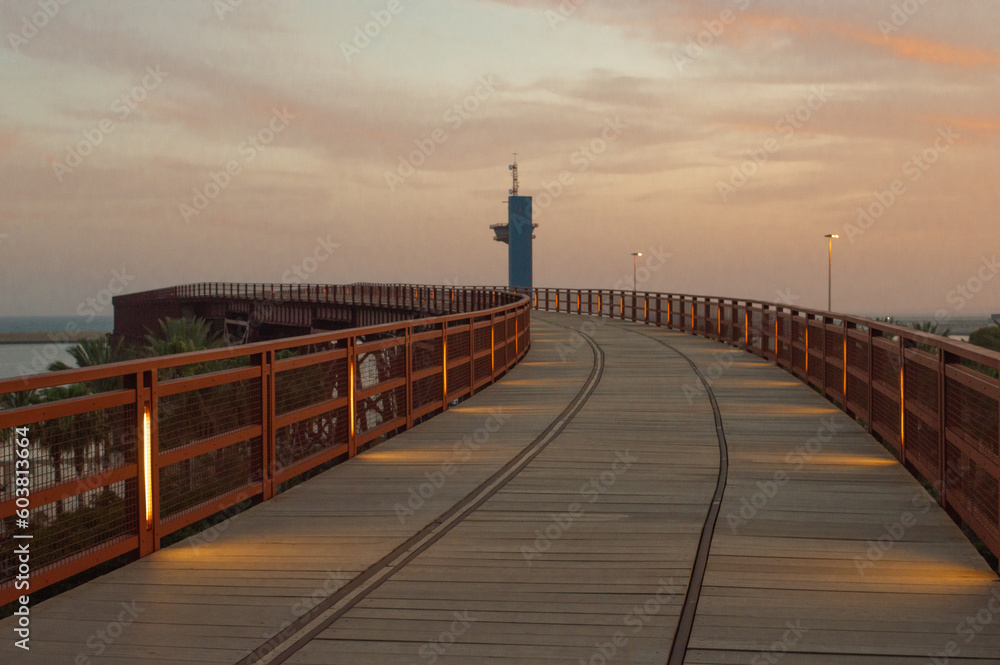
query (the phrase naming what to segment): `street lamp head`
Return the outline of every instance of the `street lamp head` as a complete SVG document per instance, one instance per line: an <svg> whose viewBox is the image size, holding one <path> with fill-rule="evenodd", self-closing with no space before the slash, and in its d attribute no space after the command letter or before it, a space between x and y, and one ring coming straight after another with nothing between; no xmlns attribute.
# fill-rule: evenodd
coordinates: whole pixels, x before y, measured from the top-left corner
<svg viewBox="0 0 1000 665"><path fill-rule="evenodd" d="M640 257L643 255L641 252L633 252L631 255L633 256Z"/></svg>
<svg viewBox="0 0 1000 665"><path fill-rule="evenodd" d="M831 238L835 239L839 238L839 235L837 234L827 234L823 237L827 238Z"/></svg>

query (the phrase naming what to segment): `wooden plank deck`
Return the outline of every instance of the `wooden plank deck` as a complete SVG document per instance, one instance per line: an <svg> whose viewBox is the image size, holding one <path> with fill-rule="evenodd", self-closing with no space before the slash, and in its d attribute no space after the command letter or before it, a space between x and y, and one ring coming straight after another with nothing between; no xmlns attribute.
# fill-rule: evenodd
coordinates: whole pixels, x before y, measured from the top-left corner
<svg viewBox="0 0 1000 665"><path fill-rule="evenodd" d="M644 326L537 312L532 314L533 351L505 379L462 405L221 525L207 537L191 539L32 608L32 652L14 650L12 638L0 642L0 663L235 663L318 601L347 593L339 590L402 545L405 550L359 587L353 600L301 628L308 640L285 642L288 663L666 663L718 469L719 448L711 406L692 367L663 341L691 358L712 381L728 439L730 471L686 660L690 663L815 663L822 665L949 663L1000 663L1000 583L954 524L899 465L852 420L780 369L748 354L698 338ZM449 462L457 468L423 505L401 520L394 508ZM455 454L454 442L475 433L500 408L505 423L468 457ZM478 494L478 489L534 441L544 448ZM571 418L563 412L587 386L596 362L604 362L599 381ZM600 353L567 332L584 324ZM474 498L467 514L446 512ZM417 532L440 534L418 543ZM867 550L882 537L884 550ZM11 636L9 618L0 625Z"/></svg>

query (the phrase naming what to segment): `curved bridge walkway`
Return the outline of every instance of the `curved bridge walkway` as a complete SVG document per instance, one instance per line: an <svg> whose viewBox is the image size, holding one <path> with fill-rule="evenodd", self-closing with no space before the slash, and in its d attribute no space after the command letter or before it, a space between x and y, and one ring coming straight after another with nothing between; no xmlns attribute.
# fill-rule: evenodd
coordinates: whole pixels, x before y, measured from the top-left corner
<svg viewBox="0 0 1000 665"><path fill-rule="evenodd" d="M342 663L355 665L509 663L752 663L799 665L1000 663L1000 583L961 532L912 477L852 420L780 369L747 353L685 334L610 320L532 312L532 351L503 381L437 417L210 530L32 608L32 651L14 649L11 619L4 620L0 659L3 663Z"/></svg>

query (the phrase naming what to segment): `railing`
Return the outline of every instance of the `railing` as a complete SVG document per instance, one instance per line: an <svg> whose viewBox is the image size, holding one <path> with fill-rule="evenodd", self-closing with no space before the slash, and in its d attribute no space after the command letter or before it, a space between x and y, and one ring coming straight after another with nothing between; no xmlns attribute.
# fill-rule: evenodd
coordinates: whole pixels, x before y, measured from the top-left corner
<svg viewBox="0 0 1000 665"><path fill-rule="evenodd" d="M498 294L506 292L506 287L423 286L399 284L380 284L360 283L343 285L252 283L195 283L115 297L115 302L130 305L161 301L207 298L247 299L280 302L303 302L393 308L409 308L442 313L474 310L498 305Z"/></svg>
<svg viewBox="0 0 1000 665"><path fill-rule="evenodd" d="M857 419L895 451L897 457L911 472L921 475L934 486L939 501L957 521L965 522L996 556L1000 557L1000 393L997 376L1000 371L1000 354L955 340L864 318L762 302L723 298L611 290L537 289L531 294L534 309L617 318L671 328L733 345L772 361L812 387Z"/></svg>
<svg viewBox="0 0 1000 665"><path fill-rule="evenodd" d="M447 302L446 309L466 307L461 313L226 348L44 374L0 382L0 396L8 405L0 417L0 605L124 554L147 555L158 549L163 537L250 498L269 500L286 481L337 458L354 456L360 447L407 428L496 380L524 356L530 344L529 299L493 289L354 284L350 289L365 304L393 302ZM180 287L182 293L227 294L224 284ZM22 564L30 569L30 589L15 585ZM31 563L22 562L13 550L28 542ZM31 540L14 540L15 534L31 534Z"/></svg>

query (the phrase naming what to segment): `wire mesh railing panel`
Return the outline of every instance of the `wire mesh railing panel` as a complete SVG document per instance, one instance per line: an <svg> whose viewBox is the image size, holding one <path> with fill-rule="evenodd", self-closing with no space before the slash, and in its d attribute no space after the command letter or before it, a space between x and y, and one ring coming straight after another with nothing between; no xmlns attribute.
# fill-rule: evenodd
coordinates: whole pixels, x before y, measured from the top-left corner
<svg viewBox="0 0 1000 665"><path fill-rule="evenodd" d="M960 381L953 376L947 376L946 381L946 428L994 464L1000 462L998 426L998 400ZM960 368L954 368L960 373L971 377L972 373Z"/></svg>
<svg viewBox="0 0 1000 665"><path fill-rule="evenodd" d="M31 575L35 576L84 557L95 556L95 565L111 557L99 557L100 550L134 537L139 533L137 480L131 478L84 491L67 498L29 508L27 524L17 522L13 516L0 520L0 589L10 589L18 572L19 562L14 549L24 542L13 539L14 532L31 532L30 549Z"/></svg>
<svg viewBox="0 0 1000 665"><path fill-rule="evenodd" d="M502 320L496 320L494 328L494 342L495 346L494 361L495 368L501 369L506 366L507 361L506 329L506 323Z"/></svg>
<svg viewBox="0 0 1000 665"><path fill-rule="evenodd" d="M262 453L260 436L164 466L159 469L159 504L161 521L167 521L260 482L262 477Z"/></svg>
<svg viewBox="0 0 1000 665"><path fill-rule="evenodd" d="M825 355L824 388L831 393L844 393L844 370L843 363L844 337L841 329L826 327L825 332L824 349Z"/></svg>
<svg viewBox="0 0 1000 665"><path fill-rule="evenodd" d="M83 492L100 485L102 478L136 463L137 429L134 404L121 406L36 422L27 427L23 437L28 443L31 493L35 493L75 482L75 491ZM14 427L0 430L0 503L14 499L15 493L16 441L22 438Z"/></svg>
<svg viewBox="0 0 1000 665"><path fill-rule="evenodd" d="M413 408L418 409L432 404L441 403L443 399L443 379L441 374L436 374L414 381L412 395Z"/></svg>
<svg viewBox="0 0 1000 665"><path fill-rule="evenodd" d="M947 499L949 504L961 506L964 510L966 519L983 538L995 548L1000 540L998 529L998 479L956 446L948 442L946 447L947 481Z"/></svg>
<svg viewBox="0 0 1000 665"><path fill-rule="evenodd" d="M347 395L348 391L348 362L346 358L342 358L275 372L274 380L275 388L275 410L277 415L283 414Z"/></svg>
<svg viewBox="0 0 1000 665"><path fill-rule="evenodd" d="M907 405L919 404L927 414L937 420L939 398L938 384L939 372L919 362L913 361L908 359L905 365L904 397Z"/></svg>
<svg viewBox="0 0 1000 665"><path fill-rule="evenodd" d="M259 380L243 380L160 397L157 412L160 454L191 444L238 431L261 423L261 388Z"/></svg>
<svg viewBox="0 0 1000 665"><path fill-rule="evenodd" d="M443 360L443 349L442 340L439 336L434 338L417 341L412 344L412 357L411 366L413 372L418 372L436 367L441 367Z"/></svg>
<svg viewBox="0 0 1000 665"><path fill-rule="evenodd" d="M393 387L360 400L356 403L356 436L361 438L363 434L378 429L384 424L393 422L406 417L406 386Z"/></svg>
<svg viewBox="0 0 1000 665"><path fill-rule="evenodd" d="M908 410L904 418L906 458L912 463L929 479L937 479L940 474L940 466L939 434L938 427L923 420Z"/></svg>
<svg viewBox="0 0 1000 665"><path fill-rule="evenodd" d="M282 471L310 457L316 456L337 447L348 443L349 429L349 412L347 406L278 428L275 432L275 463L277 471Z"/></svg>

